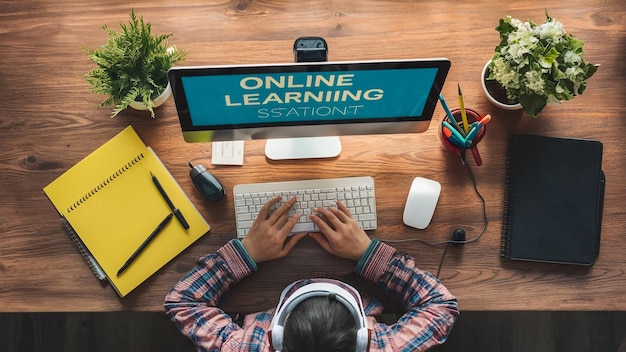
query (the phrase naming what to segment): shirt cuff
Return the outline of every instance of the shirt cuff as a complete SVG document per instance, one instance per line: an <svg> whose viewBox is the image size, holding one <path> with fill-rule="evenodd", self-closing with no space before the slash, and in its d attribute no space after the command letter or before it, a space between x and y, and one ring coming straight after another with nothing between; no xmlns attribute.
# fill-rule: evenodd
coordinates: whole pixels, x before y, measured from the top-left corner
<svg viewBox="0 0 626 352"><path fill-rule="evenodd" d="M357 264L355 268L355 272L367 279L376 282L384 272L387 265L392 259L396 251L395 248L387 244L377 240L372 240Z"/></svg>
<svg viewBox="0 0 626 352"><path fill-rule="evenodd" d="M223 258L237 280L238 281L244 278L254 272L258 271L258 268L256 264L252 259L242 244L238 239L231 240L217 251L219 255Z"/></svg>

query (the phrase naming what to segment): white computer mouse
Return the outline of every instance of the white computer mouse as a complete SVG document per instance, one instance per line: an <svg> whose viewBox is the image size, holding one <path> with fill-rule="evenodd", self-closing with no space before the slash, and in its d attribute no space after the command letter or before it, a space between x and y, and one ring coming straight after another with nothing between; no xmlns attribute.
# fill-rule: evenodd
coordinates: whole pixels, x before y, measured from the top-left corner
<svg viewBox="0 0 626 352"><path fill-rule="evenodd" d="M406 225L420 229L425 229L429 224L433 216L439 197L441 190L441 185L439 182L429 179L421 177L416 177L412 182L407 198L403 215L403 221Z"/></svg>

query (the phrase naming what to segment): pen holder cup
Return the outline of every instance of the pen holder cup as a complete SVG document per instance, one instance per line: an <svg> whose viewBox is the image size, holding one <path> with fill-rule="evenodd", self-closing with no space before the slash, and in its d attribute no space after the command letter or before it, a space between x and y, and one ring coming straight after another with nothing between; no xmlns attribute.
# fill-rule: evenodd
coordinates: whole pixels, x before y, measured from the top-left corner
<svg viewBox="0 0 626 352"><path fill-rule="evenodd" d="M465 149L471 153L476 164L478 166L482 165L482 160L478 151L477 145L483 138L486 132L486 126L482 126L471 143L467 148ZM460 156L461 154L461 147L452 142L444 133L444 127L442 123L439 128L439 136L444 147L448 151L456 154ZM455 123L463 130L463 123L460 109L454 109L450 111L456 120L457 121L451 122L447 115L442 119L450 124ZM471 127L472 122L480 121L481 117L475 110L465 108L468 123Z"/></svg>

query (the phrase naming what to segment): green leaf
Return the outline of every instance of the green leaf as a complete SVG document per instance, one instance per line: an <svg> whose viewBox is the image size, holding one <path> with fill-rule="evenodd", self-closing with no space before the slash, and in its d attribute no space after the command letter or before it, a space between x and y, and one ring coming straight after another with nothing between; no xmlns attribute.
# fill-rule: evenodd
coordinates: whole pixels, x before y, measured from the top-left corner
<svg viewBox="0 0 626 352"><path fill-rule="evenodd" d="M551 49L540 58L543 67L550 68L559 56L560 54L553 46Z"/></svg>
<svg viewBox="0 0 626 352"><path fill-rule="evenodd" d="M538 117L538 115L543 109L547 103L547 97L536 95L521 95L520 98L520 102L522 106L524 111L529 115L533 117Z"/></svg>

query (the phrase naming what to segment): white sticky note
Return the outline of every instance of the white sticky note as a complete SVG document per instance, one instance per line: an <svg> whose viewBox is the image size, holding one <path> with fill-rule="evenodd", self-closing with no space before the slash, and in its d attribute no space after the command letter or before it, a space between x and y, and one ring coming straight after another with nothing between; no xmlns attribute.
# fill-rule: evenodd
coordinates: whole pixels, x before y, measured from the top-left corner
<svg viewBox="0 0 626 352"><path fill-rule="evenodd" d="M243 165L244 153L244 141L227 141L225 142L212 142L212 164L217 165Z"/></svg>

